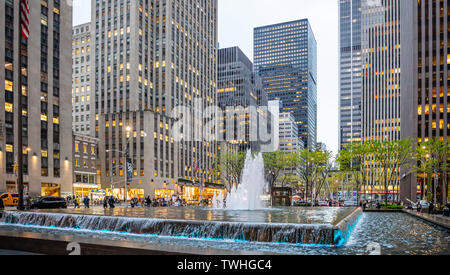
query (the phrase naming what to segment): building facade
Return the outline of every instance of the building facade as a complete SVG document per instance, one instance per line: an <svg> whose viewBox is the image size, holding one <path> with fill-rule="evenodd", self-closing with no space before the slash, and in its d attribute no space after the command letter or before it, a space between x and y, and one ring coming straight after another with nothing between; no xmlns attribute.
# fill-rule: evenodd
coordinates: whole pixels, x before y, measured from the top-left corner
<svg viewBox="0 0 450 275"><path fill-rule="evenodd" d="M401 134L402 138L410 138L420 143L435 139L447 141L449 137L448 132L450 125L449 87L450 83L450 46L449 42L450 0L440 0L410 1L402 0L402 10L401 14L402 30L401 40L402 44L402 59L401 100L402 110L401 114L402 124ZM409 199L414 201L425 197L427 183L424 176L403 172L402 177L401 200ZM444 176L440 173L436 188L437 192L437 201L445 203L448 199L448 174Z"/></svg>
<svg viewBox="0 0 450 275"><path fill-rule="evenodd" d="M254 33L254 58L255 71L262 79L264 89L267 94L269 100L281 100L283 104L282 113L289 112L294 115L299 131L299 135L307 148L315 148L317 137L317 43L308 20L304 19L302 20L255 28Z"/></svg>
<svg viewBox="0 0 450 275"><path fill-rule="evenodd" d="M142 184L148 185L153 182L156 190L175 190L180 179L194 183L200 187L201 183L217 181L211 170L218 150L213 137L203 135L193 137L192 133L203 133L202 119L194 116L206 107L216 105L217 73L217 0L209 1L183 1L179 0L161 1L92 1L92 43L93 51L91 77L94 81L91 95L95 102L91 108L91 127L92 135L101 139L100 148L100 157L103 179L102 184L105 189L111 185L110 172L111 163L120 163L122 157L114 153L113 149L123 152L127 151L127 133L126 128L131 127L130 153L135 173L142 178ZM173 116L173 110L182 107L185 115L196 117L185 124L177 137L170 134L178 119ZM150 125L155 129L160 129L160 122L168 133L152 132L141 134L141 126ZM112 170L112 175L119 175L119 179L113 178L113 183L121 179L120 175L124 173L123 167L118 166ZM139 181L132 181L130 189L142 189ZM157 152L149 156L146 150ZM180 141L172 143L172 139ZM146 195L156 196L148 192Z"/></svg>
<svg viewBox="0 0 450 275"><path fill-rule="evenodd" d="M385 1L362 1L361 11L362 23L362 134L363 142L372 141L391 141L400 139L401 120L400 115L400 79L401 75L400 50L400 13L401 9L400 0L387 0ZM385 194L385 189L379 179L380 171L376 163L372 161L372 168L366 184L371 187L370 191L373 199L382 199L387 195L391 201L398 200L400 173L398 167L391 167L397 171L389 184L389 194Z"/></svg>
<svg viewBox="0 0 450 275"><path fill-rule="evenodd" d="M90 129L91 125L90 121L91 117L91 113L90 109L91 105L91 81L90 83L91 75L91 33L90 31L91 23L84 24L73 27L72 34L72 84L72 128L74 133L84 135L88 135L91 133Z"/></svg>
<svg viewBox="0 0 450 275"><path fill-rule="evenodd" d="M220 132L224 141L237 145L242 152L251 149L258 152L259 146L257 132L252 135L251 122L257 122L259 118L258 112L255 112L259 107L258 103L262 104L267 103L262 96L261 80L253 74L253 64L239 47L219 49L218 58L218 78L217 101L218 105L223 112L220 121Z"/></svg>
<svg viewBox="0 0 450 275"><path fill-rule="evenodd" d="M280 137L279 140L280 152L297 152L305 148L301 140L298 136L298 128L296 122L295 124L295 119L292 113L281 113L279 121L279 133Z"/></svg>
<svg viewBox="0 0 450 275"><path fill-rule="evenodd" d="M354 143L358 143L362 141L361 136L362 131L361 124L362 71L361 42L362 31L361 26L361 2L366 0L343 0L339 2L339 70L339 148L344 148L347 144Z"/></svg>
<svg viewBox="0 0 450 275"><path fill-rule="evenodd" d="M67 1L46 0L38 1L29 1L30 15L30 35L28 40L24 40L19 33L19 1L6 0L1 2L0 15L0 21L4 27L0 28L0 62L5 69L0 71L0 81L4 86L4 92L0 94L0 192L17 192L16 182L17 162L18 154L23 154L23 167L25 191L34 197L41 196L58 196L71 193L72 183L72 139L71 116L70 112L63 112L71 109L71 57L72 8ZM23 134L23 148L17 148L18 138L17 132L21 130ZM19 111L23 117L23 128L16 124ZM21 67L22 87L18 88L18 74L19 66ZM20 93L22 97L22 110L18 105L18 97ZM19 41L25 50L19 53Z"/></svg>
<svg viewBox="0 0 450 275"><path fill-rule="evenodd" d="M88 136L73 134L73 169L74 173L73 194L82 198L88 195L92 200L99 199L105 194L101 191L101 186L100 169L97 162L98 156L98 148L99 140Z"/></svg>

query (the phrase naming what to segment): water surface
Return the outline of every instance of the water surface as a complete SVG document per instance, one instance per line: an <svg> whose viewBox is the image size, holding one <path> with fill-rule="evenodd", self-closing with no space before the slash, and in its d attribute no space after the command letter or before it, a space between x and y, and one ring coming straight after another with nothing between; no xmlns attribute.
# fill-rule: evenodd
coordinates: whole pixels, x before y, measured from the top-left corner
<svg viewBox="0 0 450 275"><path fill-rule="evenodd" d="M38 210L33 212L44 213L58 213L82 215L114 216L121 217L146 218L169 220L205 221L228 222L253 223L275 223L298 224L329 224L336 225L340 221L351 213L355 208L281 208L275 208L262 210L246 211L221 210L215 209L207 209L195 207L179 208L168 207L162 208L140 208L118 208L105 210L101 208L82 209L50 210Z"/></svg>

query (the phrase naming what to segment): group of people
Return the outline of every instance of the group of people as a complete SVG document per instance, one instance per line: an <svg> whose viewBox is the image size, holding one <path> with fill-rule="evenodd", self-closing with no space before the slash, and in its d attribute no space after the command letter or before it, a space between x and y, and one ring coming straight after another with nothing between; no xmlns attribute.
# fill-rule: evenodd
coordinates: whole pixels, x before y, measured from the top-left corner
<svg viewBox="0 0 450 275"><path fill-rule="evenodd" d="M189 206L185 199L174 195L171 199L161 198L152 198L148 196L144 198L139 198L135 197L130 200L129 204L132 208L139 207L184 207ZM89 209L91 206L91 200L88 195L83 198L74 195L67 197L68 204L72 205L76 208L81 208L81 203L83 203L85 209ZM107 196L102 199L100 205L105 209L112 209L116 207L120 202L118 199L112 196ZM201 206L202 204L209 205L213 202L209 199L201 202ZM94 205L98 205L98 201L94 201Z"/></svg>
<svg viewBox="0 0 450 275"><path fill-rule="evenodd" d="M179 197L173 197L169 200L164 198L151 199L148 195L143 201L142 206L151 207L178 207L187 206L187 202Z"/></svg>
<svg viewBox="0 0 450 275"><path fill-rule="evenodd" d="M75 209L78 208L80 208L80 197L78 196L72 195L74 196L70 196L66 199L69 204L71 204L73 203ZM82 201L85 209L89 209L90 208L90 204L91 200L89 197L90 196L85 196Z"/></svg>
<svg viewBox="0 0 450 275"><path fill-rule="evenodd" d="M111 196L109 197L105 197L103 200L103 208L106 209L109 207L110 209L114 209L115 208L115 204L118 203L118 200L115 198Z"/></svg>

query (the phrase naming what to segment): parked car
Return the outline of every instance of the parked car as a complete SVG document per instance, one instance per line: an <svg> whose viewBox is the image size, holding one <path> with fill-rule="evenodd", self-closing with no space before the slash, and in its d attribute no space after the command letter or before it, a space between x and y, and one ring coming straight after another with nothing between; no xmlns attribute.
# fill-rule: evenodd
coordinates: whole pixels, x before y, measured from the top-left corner
<svg viewBox="0 0 450 275"><path fill-rule="evenodd" d="M319 206L324 207L324 206L327 207L329 206L329 203L326 201L320 201L318 202Z"/></svg>
<svg viewBox="0 0 450 275"><path fill-rule="evenodd" d="M67 203L65 199L61 197L41 197L33 202L31 206L31 209L62 209L60 208L66 209L67 207Z"/></svg>
<svg viewBox="0 0 450 275"><path fill-rule="evenodd" d="M4 193L0 195L0 198L3 202L4 206L8 206L12 207L14 206L18 206L19 196L18 194L12 193Z"/></svg>
<svg viewBox="0 0 450 275"><path fill-rule="evenodd" d="M358 206L358 205L357 201L345 201L343 206L346 207L352 207L356 206L354 207Z"/></svg>

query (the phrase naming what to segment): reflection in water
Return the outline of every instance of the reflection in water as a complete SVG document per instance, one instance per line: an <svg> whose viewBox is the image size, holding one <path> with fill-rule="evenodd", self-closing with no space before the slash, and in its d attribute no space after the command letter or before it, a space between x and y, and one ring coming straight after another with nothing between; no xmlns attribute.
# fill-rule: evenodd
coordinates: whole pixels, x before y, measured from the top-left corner
<svg viewBox="0 0 450 275"><path fill-rule="evenodd" d="M172 245L184 247L198 247L239 251L259 252L271 254L332 255L349 255L368 254L367 246L373 242L381 244L381 254L394 255L410 254L415 255L431 255L436 254L450 255L450 233L432 226L417 219L402 213L364 213L346 245L339 248L308 246L302 246L291 244L255 243L227 241L222 241L155 236L82 230L74 230L26 226L0 225L0 230L23 231L47 233L63 236L68 234L82 237L86 236L99 239L115 240L119 241L124 240L141 243L149 243L163 245Z"/></svg>
<svg viewBox="0 0 450 275"><path fill-rule="evenodd" d="M34 212L51 213L59 213L85 215L112 216L142 218L150 218L168 220L208 221L231 222L266 223L308 224L330 224L335 225L352 212L356 208L275 208L271 209L250 211L242 210L237 211L231 210L225 210L207 209L195 207L179 208L169 208L118 208L105 210L101 208L84 209L48 210L42 211L38 210Z"/></svg>

